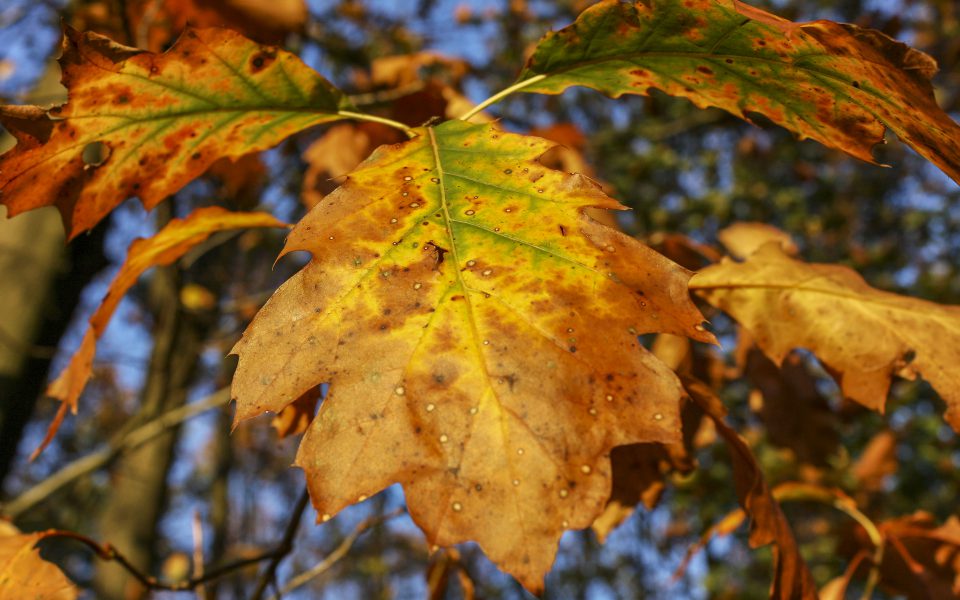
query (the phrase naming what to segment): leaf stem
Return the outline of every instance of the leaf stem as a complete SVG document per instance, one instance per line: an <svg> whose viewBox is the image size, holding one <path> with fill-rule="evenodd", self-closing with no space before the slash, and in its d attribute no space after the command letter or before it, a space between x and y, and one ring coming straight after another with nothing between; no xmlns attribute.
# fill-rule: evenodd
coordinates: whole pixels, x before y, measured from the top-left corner
<svg viewBox="0 0 960 600"><path fill-rule="evenodd" d="M465 114L458 119L466 121L474 116L489 106L518 91L533 84L543 80L548 76L541 74L519 82L497 93L478 104Z"/></svg>
<svg viewBox="0 0 960 600"><path fill-rule="evenodd" d="M857 508L856 504L852 499L838 490L831 489L809 484L784 484L773 490L774 497L780 502L793 500L808 501L816 501L830 506L846 514L860 525L865 531L874 547L871 566L864 589L861 600L869 600L875 588L879 581L881 564L883 560L885 548L885 538L874 522Z"/></svg>
<svg viewBox="0 0 960 600"><path fill-rule="evenodd" d="M336 114L349 118L365 121L374 122L389 126L404 131L408 137L412 138L418 135L413 129L402 123L386 118L368 114L341 110Z"/></svg>

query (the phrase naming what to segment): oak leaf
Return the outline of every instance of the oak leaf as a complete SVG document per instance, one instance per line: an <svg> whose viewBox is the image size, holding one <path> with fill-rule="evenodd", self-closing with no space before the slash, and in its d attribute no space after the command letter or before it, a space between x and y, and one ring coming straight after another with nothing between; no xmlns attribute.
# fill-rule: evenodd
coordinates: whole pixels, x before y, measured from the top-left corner
<svg viewBox="0 0 960 600"><path fill-rule="evenodd" d="M286 224L263 212L233 212L217 207L209 207L196 210L184 219L174 219L155 235L149 238L135 240L130 246L125 260L109 286L102 302L90 319L88 328L79 347L72 356L68 364L46 390L46 394L61 401L61 407L40 447L34 453L34 457L44 449L58 429L68 409L76 413L78 399L91 375L97 340L102 336L122 298L143 272L154 266L171 264L218 231L256 227L287 227Z"/></svg>
<svg viewBox="0 0 960 600"><path fill-rule="evenodd" d="M595 222L583 214L585 207L622 208L584 177L548 170L534 160L551 146L546 140L501 132L488 125L452 121L419 131L415 140L380 148L293 228L283 254L304 249L313 259L267 302L234 350L240 358L233 384L238 420L281 410L307 389L327 381L331 386L300 447L296 463L305 470L313 503L322 520L396 482L402 483L411 515L433 545L448 546L468 539L478 542L490 558L532 590L540 589L564 529L587 527L603 509L610 492L610 452L614 446L640 442L673 442L679 438L680 383L669 369L639 345L637 335L660 330L712 341L687 293L688 272L629 237Z"/></svg>
<svg viewBox="0 0 960 600"><path fill-rule="evenodd" d="M0 521L0 600L22 600L28 597L32 600L75 600L79 595L79 591L57 566L42 559L35 545L49 534L42 532L23 534L11 525Z"/></svg>
<svg viewBox="0 0 960 600"><path fill-rule="evenodd" d="M960 183L960 127L937 105L930 80L937 68L933 58L873 30L826 21L796 24L733 0L657 0L624 4L619 0L604 0L585 10L572 25L543 37L514 85L524 92L557 94L572 86L587 86L614 97L626 94L646 95L651 88L692 101L699 108L718 107L744 119L749 112L757 113L801 136L873 163L871 149L883 139L885 127Z"/></svg>
<svg viewBox="0 0 960 600"><path fill-rule="evenodd" d="M708 531L702 542L691 549L681 569L685 568L686 560L708 540L710 536L732 533L748 516L750 520L749 544L754 548L769 545L773 546L774 572L770 592L771 599L788 600L816 600L817 590L811 574L799 552L796 540L780 506L765 480L760 466L747 441L725 422L726 410L721 401L706 384L689 377L684 377L684 385L690 397L715 424L717 431L729 448L733 470L734 486L742 510L731 513Z"/></svg>
<svg viewBox="0 0 960 600"><path fill-rule="evenodd" d="M788 257L776 243L770 243L755 252L742 264L727 259L696 274L690 287L710 303L729 314L751 333L757 344L775 363L780 365L793 348L809 349L834 373L844 395L874 410L883 411L892 375L912 379L919 375L930 383L947 404L946 420L956 431L960 431L960 372L956 367L960 362L960 307L943 305L873 289L855 272L843 266L805 263Z"/></svg>
<svg viewBox="0 0 960 600"><path fill-rule="evenodd" d="M18 140L17 146L0 157L0 202L7 206L10 216L42 206L57 205L70 238L92 227L125 198L137 196L148 210L201 174L220 157L237 157L273 146L286 137L312 125L341 118L337 112L350 106L344 95L292 54L273 47L259 45L231 31L216 29L188 30L167 53L156 54L122 46L104 37L66 28L60 63L69 97L67 104L47 110L33 106L0 106L0 121Z"/></svg>

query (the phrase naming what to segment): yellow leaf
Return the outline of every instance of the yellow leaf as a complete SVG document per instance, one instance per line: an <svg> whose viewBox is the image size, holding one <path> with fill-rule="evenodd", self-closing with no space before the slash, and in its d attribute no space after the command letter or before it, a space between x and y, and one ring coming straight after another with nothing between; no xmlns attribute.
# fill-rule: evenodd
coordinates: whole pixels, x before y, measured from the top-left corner
<svg viewBox="0 0 960 600"><path fill-rule="evenodd" d="M744 264L726 260L695 275L690 287L713 305L725 311L750 331L758 346L779 365L793 348L807 348L834 372L845 396L875 410L883 411L891 378L895 374L912 380L916 375L924 376L947 403L946 421L960 432L960 316L960 307L943 305L873 289L852 269L835 265L808 264L788 257L776 243L769 243L754 253Z"/></svg>
<svg viewBox="0 0 960 600"><path fill-rule="evenodd" d="M268 411L279 412L307 389L328 381L331 388L300 447L296 463L304 469L317 513L328 516L394 483L402 483L411 515L433 545L446 546L475 539L492 559L533 591L540 589L564 529L588 527L604 507L610 492L610 452L614 446L638 442L678 441L680 385L672 371L638 344L638 334L664 331L711 341L687 293L688 272L628 236L600 225L582 213L587 207L622 208L585 178L546 169L534 160L551 146L546 140L501 132L489 126L453 121L419 131L415 140L379 149L293 228L284 252L307 250L314 259L270 298L234 350L240 358L233 386L238 421Z"/></svg>
<svg viewBox="0 0 960 600"><path fill-rule="evenodd" d="M55 564L42 560L35 545L47 535L43 532L22 534L12 527L4 527L0 534L0 600L75 600L79 594L77 589Z"/></svg>

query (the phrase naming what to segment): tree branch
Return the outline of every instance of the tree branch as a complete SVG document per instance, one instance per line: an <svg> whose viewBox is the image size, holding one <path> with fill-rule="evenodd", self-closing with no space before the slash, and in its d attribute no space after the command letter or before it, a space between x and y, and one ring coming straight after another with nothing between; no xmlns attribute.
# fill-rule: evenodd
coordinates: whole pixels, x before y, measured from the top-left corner
<svg viewBox="0 0 960 600"><path fill-rule="evenodd" d="M293 550L293 539L299 526L304 511L309 501L309 493L305 488L300 496L285 530L284 535L264 573L261 577L251 600L261 600L269 584L275 583L276 573L279 563Z"/></svg>
<svg viewBox="0 0 960 600"><path fill-rule="evenodd" d="M203 399L169 411L111 442L104 448L74 461L21 494L11 501L0 506L0 512L12 518L16 518L31 508L43 501L66 485L83 476L100 469L122 454L139 447L155 438L171 428L203 412L227 403L230 398L229 388L224 387Z"/></svg>
<svg viewBox="0 0 960 600"><path fill-rule="evenodd" d="M305 584L326 572L345 556L359 537L368 530L388 520L404 513L404 509L396 509L390 513L367 518L359 523L341 542L337 547L320 562L309 570L294 577L284 585L280 593L272 596L270 600L280 600L281 596Z"/></svg>

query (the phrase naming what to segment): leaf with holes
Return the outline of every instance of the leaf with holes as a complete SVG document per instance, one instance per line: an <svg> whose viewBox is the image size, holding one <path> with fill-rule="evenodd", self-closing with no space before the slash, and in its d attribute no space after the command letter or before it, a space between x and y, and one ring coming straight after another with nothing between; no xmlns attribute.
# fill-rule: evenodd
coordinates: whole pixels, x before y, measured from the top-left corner
<svg viewBox="0 0 960 600"><path fill-rule="evenodd" d="M315 124L342 118L337 112L350 107L345 97L328 82L290 53L249 41L233 31L214 29L188 30L166 54L155 54L121 46L102 36L66 29L61 65L70 100L65 105L48 110L30 106L0 106L0 121L18 139L18 145L0 158L0 199L11 215L46 205L57 205L71 238L90 228L127 197L138 196L148 210L198 176L219 158L240 156L275 145L289 135Z"/></svg>
<svg viewBox="0 0 960 600"><path fill-rule="evenodd" d="M774 241L756 251L742 264L727 259L698 273L691 282L691 289L715 306L728 313L749 331L760 348L779 365L794 347L809 349L833 372L846 396L874 410L883 411L892 375L912 379L919 375L926 379L947 403L946 420L956 431L960 429L960 306L946 306L877 290L867 285L859 275L848 268L835 265L808 264L788 257Z"/></svg>
<svg viewBox="0 0 960 600"><path fill-rule="evenodd" d="M678 441L681 386L672 371L638 344L638 334L664 331L712 341L687 293L688 272L636 241L583 215L585 207L622 208L586 178L545 169L536 159L552 145L543 139L500 132L489 126L453 121L419 131L415 140L380 148L292 229L284 253L307 250L313 260L270 298L235 348L240 360L233 384L238 421L268 411L279 412L307 390L326 381L331 387L301 444L296 463L305 470L314 505L324 519L396 482L403 484L410 513L432 544L443 546L475 539L491 558L532 590L540 589L564 529L588 527L604 507L610 492L610 452L614 446L639 442Z"/></svg>
<svg viewBox="0 0 960 600"><path fill-rule="evenodd" d="M937 68L934 59L876 31L827 21L796 24L734 0L656 0L631 4L615 0L604 0L584 11L572 25L546 36L535 49L513 89L556 95L572 85L586 86L615 97L625 94L646 95L651 88L688 99L700 108L718 107L742 118L748 112L758 113L799 135L873 163L871 148L882 141L885 127L960 183L960 126L938 107L930 80Z"/></svg>

